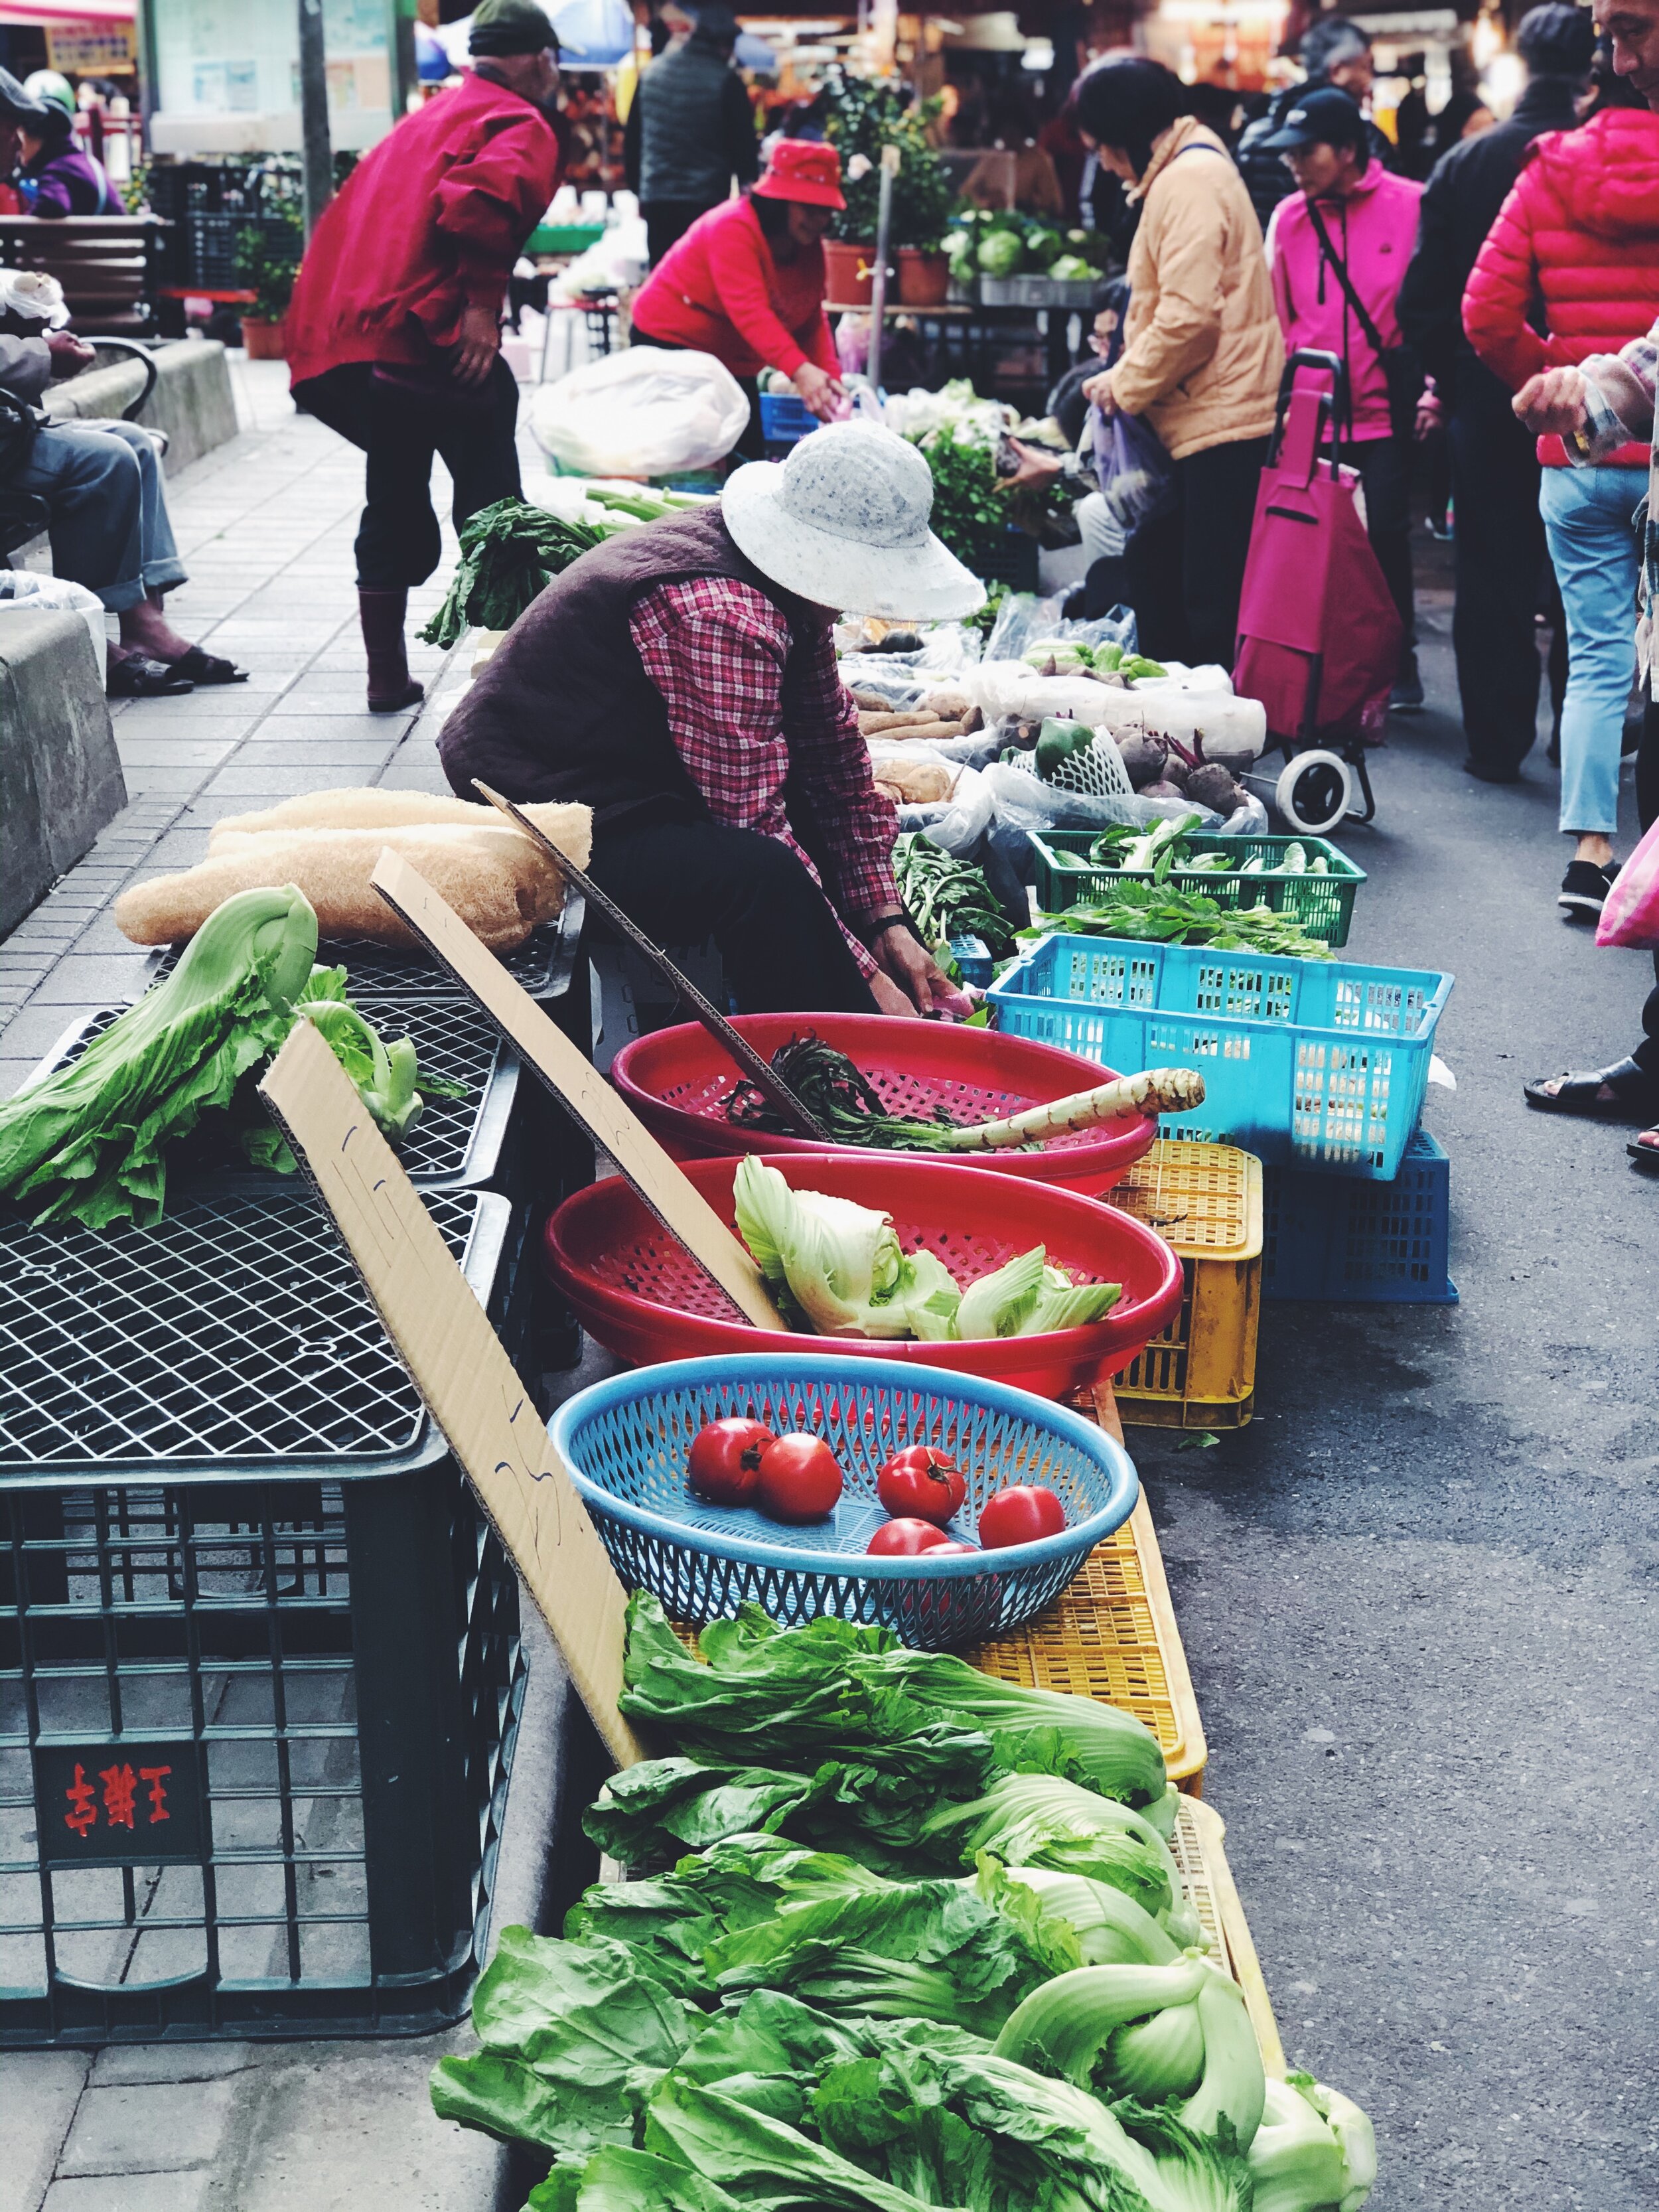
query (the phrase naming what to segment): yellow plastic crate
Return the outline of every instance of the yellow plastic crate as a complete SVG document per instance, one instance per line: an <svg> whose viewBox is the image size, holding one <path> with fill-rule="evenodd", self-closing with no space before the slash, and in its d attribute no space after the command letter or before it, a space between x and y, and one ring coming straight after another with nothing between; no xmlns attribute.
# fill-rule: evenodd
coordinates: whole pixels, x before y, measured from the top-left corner
<svg viewBox="0 0 1659 2212"><path fill-rule="evenodd" d="M1200 1429L1242 1427L1253 1413L1261 1294L1262 1230L1262 1173L1260 1160L1238 1148L1206 1143L1160 1140L1104 1198L1163 1235L1183 1261L1182 1307L1168 1328L1115 1381L1123 1419L1129 1424Z"/></svg>
<svg viewBox="0 0 1659 2212"><path fill-rule="evenodd" d="M1143 1494L1128 1522L1096 1548L1083 1570L1050 1607L1026 1626L963 1655L985 1672L1016 1684L1086 1696L1133 1713L1152 1731L1163 1750L1170 1778L1186 1793L1200 1794L1207 1749L1152 1519Z"/></svg>
<svg viewBox="0 0 1659 2212"><path fill-rule="evenodd" d="M1282 2077L1287 2069L1281 2039L1258 1958L1224 1850L1224 1824L1212 1807L1194 1798L1184 1796L1178 1809L1171 1849L1187 1892L1212 1946L1212 1956L1225 1967L1240 1986L1268 2075Z"/></svg>

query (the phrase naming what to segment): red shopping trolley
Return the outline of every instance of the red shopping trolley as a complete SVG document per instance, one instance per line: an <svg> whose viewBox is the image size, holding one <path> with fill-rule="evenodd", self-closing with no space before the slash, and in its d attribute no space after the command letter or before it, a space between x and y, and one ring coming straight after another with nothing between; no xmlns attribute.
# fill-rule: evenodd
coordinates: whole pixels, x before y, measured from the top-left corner
<svg viewBox="0 0 1659 2212"><path fill-rule="evenodd" d="M1338 465L1339 440L1351 419L1347 372L1338 356L1301 349L1291 356L1281 380L1273 436L1259 489L1241 602L1234 683L1235 691L1264 703L1270 746L1283 750L1287 761L1274 789L1275 803L1290 824L1307 835L1324 835L1352 813L1369 822L1376 811L1366 765L1367 746L1380 743L1404 632L1354 497L1355 473ZM1330 389L1297 376L1300 369L1328 375Z"/></svg>

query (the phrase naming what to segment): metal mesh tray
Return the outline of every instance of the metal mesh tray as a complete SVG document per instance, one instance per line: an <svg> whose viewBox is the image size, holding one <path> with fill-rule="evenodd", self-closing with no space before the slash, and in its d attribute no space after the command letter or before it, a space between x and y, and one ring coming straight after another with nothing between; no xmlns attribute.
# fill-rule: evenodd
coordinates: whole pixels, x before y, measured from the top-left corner
<svg viewBox="0 0 1659 2212"><path fill-rule="evenodd" d="M390 1041L407 1034L416 1043L419 1069L432 1078L462 1086L465 1096L453 1098L427 1094L423 1113L398 1150L402 1164L416 1184L452 1187L487 1183L496 1173L519 1088L520 1065L489 1019L467 996L400 995L372 982L353 992L353 1004ZM126 1008L108 1006L73 1022L32 1073L32 1082L73 1062ZM186 1138L169 1151L169 1182L188 1181L195 1166L211 1164L205 1144Z"/></svg>
<svg viewBox="0 0 1659 2212"><path fill-rule="evenodd" d="M346 967L349 995L357 1002L370 988L401 995L461 996L461 986L423 949L398 950L357 938L319 943L319 963ZM560 995L568 988L577 955L585 915L585 900L574 892L568 899L557 921L538 927L515 950L495 956L531 997L542 999ZM160 947L151 957L149 981L158 980L176 964L181 947Z"/></svg>
<svg viewBox="0 0 1659 2212"><path fill-rule="evenodd" d="M380 1474L437 1459L446 1449L386 1333L331 1218L308 1185L232 1178L180 1199L155 1227L91 1231L72 1223L35 1228L16 1207L0 1208L0 1486L31 1479L60 1484L95 1471L105 1480L286 1474ZM482 1304L492 1307L513 1209L494 1193L427 1193L424 1201Z"/></svg>

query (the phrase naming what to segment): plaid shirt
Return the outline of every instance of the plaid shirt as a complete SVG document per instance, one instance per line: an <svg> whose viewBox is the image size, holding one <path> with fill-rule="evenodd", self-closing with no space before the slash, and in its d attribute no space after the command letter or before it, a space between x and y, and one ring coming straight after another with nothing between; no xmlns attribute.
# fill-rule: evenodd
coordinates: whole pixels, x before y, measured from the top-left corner
<svg viewBox="0 0 1659 2212"><path fill-rule="evenodd" d="M1647 410L1653 416L1648 495L1636 511L1643 548L1637 638L1639 661L1651 696L1659 700L1659 653L1655 652L1654 627L1659 611L1659 410L1654 405L1659 385L1659 321L1644 336L1626 344L1616 356L1592 356L1579 364L1586 383L1587 431L1565 440L1569 457L1575 464L1595 465L1631 441L1632 428L1641 435L1641 424L1627 424L1616 410L1611 393L1617 396L1633 381L1645 398Z"/></svg>
<svg viewBox="0 0 1659 2212"><path fill-rule="evenodd" d="M762 592L735 579L709 576L659 585L640 597L629 615L630 633L647 673L665 701L672 739L715 823L774 836L794 852L830 898L863 973L872 974L877 964L854 931L880 917L901 914L890 863L896 825L893 805L873 789L868 751L859 732L856 706L840 678L828 629L811 645L797 646L784 616ZM830 879L828 885L793 834L785 808L784 787L793 769L811 802Z"/></svg>

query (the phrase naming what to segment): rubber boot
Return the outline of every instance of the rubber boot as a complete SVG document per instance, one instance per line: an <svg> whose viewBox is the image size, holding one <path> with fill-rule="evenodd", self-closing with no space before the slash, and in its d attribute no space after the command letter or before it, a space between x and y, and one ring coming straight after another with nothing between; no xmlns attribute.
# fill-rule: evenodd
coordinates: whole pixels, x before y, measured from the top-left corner
<svg viewBox="0 0 1659 2212"><path fill-rule="evenodd" d="M372 713L394 713L418 703L424 696L423 687L410 677L404 635L408 590L358 587L361 625L368 658L368 707Z"/></svg>

